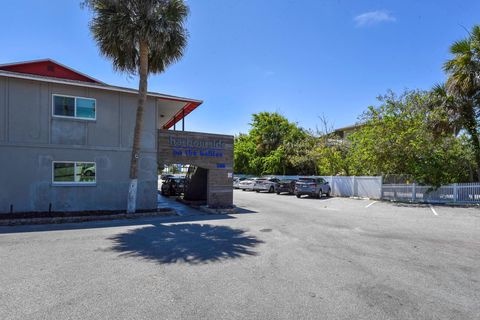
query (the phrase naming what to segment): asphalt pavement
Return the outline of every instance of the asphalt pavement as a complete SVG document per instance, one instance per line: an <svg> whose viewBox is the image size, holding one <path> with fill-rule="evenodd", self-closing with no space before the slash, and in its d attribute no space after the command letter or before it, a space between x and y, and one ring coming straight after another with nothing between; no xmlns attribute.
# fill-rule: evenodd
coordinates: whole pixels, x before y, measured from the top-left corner
<svg viewBox="0 0 480 320"><path fill-rule="evenodd" d="M240 209L238 214L221 216L193 214L176 217L40 226L0 227L0 319L8 319L347 319L480 319L480 210L476 208L456 208L436 206L408 205L340 198L298 199L292 196L235 191L235 203Z"/></svg>

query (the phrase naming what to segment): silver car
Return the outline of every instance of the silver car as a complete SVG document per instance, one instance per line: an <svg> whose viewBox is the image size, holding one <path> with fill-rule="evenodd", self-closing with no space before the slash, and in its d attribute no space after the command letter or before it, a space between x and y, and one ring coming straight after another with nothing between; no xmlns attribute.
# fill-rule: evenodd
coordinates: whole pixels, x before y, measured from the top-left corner
<svg viewBox="0 0 480 320"><path fill-rule="evenodd" d="M271 193L277 192L276 191L278 187L278 184L280 180L276 178L262 178L257 180L256 181L253 187L253 190L257 192L264 191Z"/></svg>
<svg viewBox="0 0 480 320"><path fill-rule="evenodd" d="M296 182L295 187L295 194L298 199L303 195L308 195L312 197L321 198L324 193L328 197L330 196L331 190L329 183L322 178L317 178L311 177L313 178L301 178Z"/></svg>
<svg viewBox="0 0 480 320"><path fill-rule="evenodd" d="M239 189L240 187L240 182L244 181L245 179L246 181L246 178L234 177L233 182L233 188L235 189Z"/></svg>
<svg viewBox="0 0 480 320"><path fill-rule="evenodd" d="M239 185L239 189L241 189L243 191L252 191L255 184L255 181L258 179L256 178L249 178L251 179L246 179L240 182Z"/></svg>

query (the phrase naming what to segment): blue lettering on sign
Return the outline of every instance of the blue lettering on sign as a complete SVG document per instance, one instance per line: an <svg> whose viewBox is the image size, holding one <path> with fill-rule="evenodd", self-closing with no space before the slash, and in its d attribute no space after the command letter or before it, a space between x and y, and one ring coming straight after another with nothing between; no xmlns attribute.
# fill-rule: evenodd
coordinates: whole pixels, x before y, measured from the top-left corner
<svg viewBox="0 0 480 320"><path fill-rule="evenodd" d="M211 150L181 149L173 149L172 151L174 156L198 157L196 156L204 157L208 157L221 158L225 155L221 152L216 150Z"/></svg>
<svg viewBox="0 0 480 320"><path fill-rule="evenodd" d="M223 163L217 163L217 168L226 168L226 165Z"/></svg>

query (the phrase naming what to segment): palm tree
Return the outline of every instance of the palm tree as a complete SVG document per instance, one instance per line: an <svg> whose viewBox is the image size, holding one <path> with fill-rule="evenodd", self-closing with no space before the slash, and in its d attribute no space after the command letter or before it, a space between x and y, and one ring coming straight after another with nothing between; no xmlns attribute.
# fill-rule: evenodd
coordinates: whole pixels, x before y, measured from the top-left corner
<svg viewBox="0 0 480 320"><path fill-rule="evenodd" d="M443 82L442 84L436 84L429 93L429 98L427 101L427 110L430 112L429 119L433 132L436 137L446 134L451 134L455 136L458 134L462 126L462 120L460 116L460 111L459 102L451 95L447 92L446 86ZM434 112L439 111L441 112Z"/></svg>
<svg viewBox="0 0 480 320"><path fill-rule="evenodd" d="M463 126L470 136L471 141L475 155L478 179L480 180L480 150L479 127L479 121L478 117L480 109L480 26L473 26L472 31L467 38L456 42L451 46L450 51L453 57L444 64L444 69L448 76L446 84L446 90L448 94L452 95L457 103L457 112Z"/></svg>
<svg viewBox="0 0 480 320"><path fill-rule="evenodd" d="M139 83L138 102L131 159L127 211L133 214L136 210L136 203L138 171L138 163L140 155L140 143L143 120L144 107L147 97L147 83L149 74L163 73L169 65L179 60L183 55L187 42L188 34L184 24L189 11L183 0L86 0L82 3L94 13L90 26L91 32L99 47L102 54L111 59L115 70L139 75Z"/></svg>

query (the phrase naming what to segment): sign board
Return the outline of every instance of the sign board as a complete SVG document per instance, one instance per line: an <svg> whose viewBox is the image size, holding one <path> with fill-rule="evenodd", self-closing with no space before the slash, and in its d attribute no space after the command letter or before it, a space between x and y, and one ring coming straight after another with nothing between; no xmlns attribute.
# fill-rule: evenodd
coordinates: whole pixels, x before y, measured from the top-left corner
<svg viewBox="0 0 480 320"><path fill-rule="evenodd" d="M233 205L233 152L234 136L182 131L159 130L157 142L158 144L158 155L157 155L159 166L174 164L192 165L206 169L208 169L207 196L207 202L209 206L223 206L225 207Z"/></svg>
<svg viewBox="0 0 480 320"><path fill-rule="evenodd" d="M202 167L208 169L233 169L233 136L220 135L203 133L181 131L163 130L159 130L158 143L159 161L168 164L178 163L181 164L188 164Z"/></svg>

